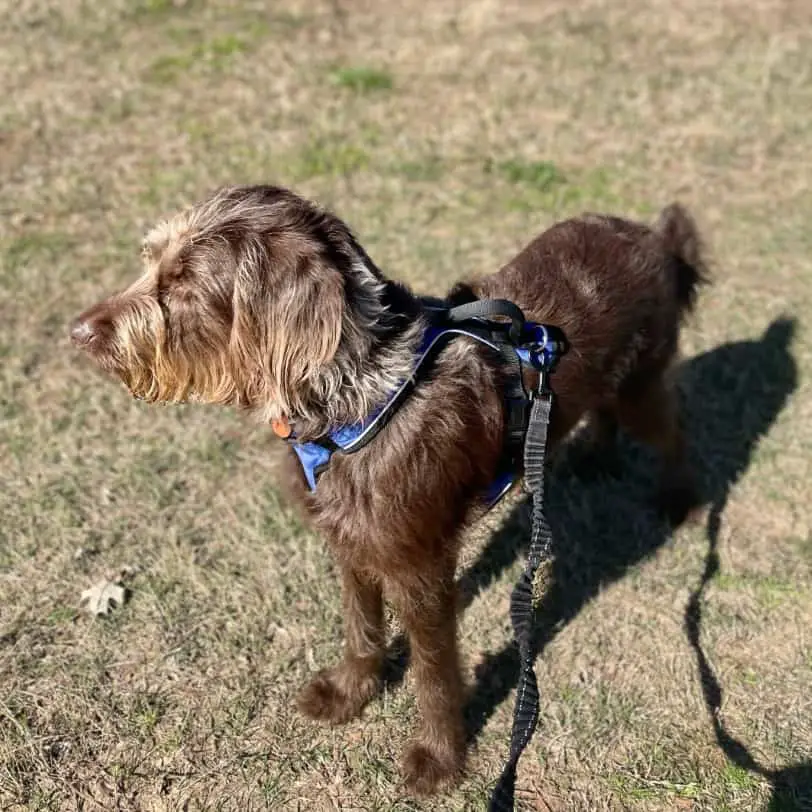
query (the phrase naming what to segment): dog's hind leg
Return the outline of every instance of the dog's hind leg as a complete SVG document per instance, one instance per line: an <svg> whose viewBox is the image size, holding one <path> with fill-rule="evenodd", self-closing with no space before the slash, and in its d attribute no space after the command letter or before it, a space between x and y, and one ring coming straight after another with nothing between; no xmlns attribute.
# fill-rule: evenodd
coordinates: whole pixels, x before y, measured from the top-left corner
<svg viewBox="0 0 812 812"><path fill-rule="evenodd" d="M626 388L620 394L617 405L617 418L620 425L632 436L660 452L662 461L661 483L658 495L658 507L673 526L679 526L700 503L692 472L687 461L684 436L680 423L674 393L662 375L649 380L645 384Z"/></svg>
<svg viewBox="0 0 812 812"><path fill-rule="evenodd" d="M385 639L382 591L379 583L345 565L342 568L342 592L345 628L345 658L339 665L321 672L303 689L298 700L300 711L312 718L341 724L359 715L363 708L379 691Z"/></svg>
<svg viewBox="0 0 812 812"><path fill-rule="evenodd" d="M568 444L566 454L567 463L570 470L581 481L588 482L603 478L619 478L622 473L622 466L617 450L618 421L614 410L609 408L599 408L590 413L585 430L577 435L574 441Z"/></svg>

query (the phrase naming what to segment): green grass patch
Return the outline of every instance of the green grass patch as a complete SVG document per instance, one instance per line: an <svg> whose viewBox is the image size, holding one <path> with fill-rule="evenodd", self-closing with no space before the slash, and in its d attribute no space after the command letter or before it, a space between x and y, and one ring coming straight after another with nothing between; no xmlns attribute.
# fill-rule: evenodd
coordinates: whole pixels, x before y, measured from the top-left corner
<svg viewBox="0 0 812 812"><path fill-rule="evenodd" d="M601 167L564 173L563 169L548 161L526 161L511 159L502 161L487 161L484 166L485 174L499 178L503 185L504 205L508 210L530 213L546 210L561 213L567 211L623 209L626 202L619 188L620 183L607 168ZM642 214L642 208L638 205L631 207Z"/></svg>
<svg viewBox="0 0 812 812"><path fill-rule="evenodd" d="M190 449L190 453L198 462L219 468L232 465L238 457L242 447L239 440L227 437L205 436L198 446Z"/></svg>
<svg viewBox="0 0 812 812"><path fill-rule="evenodd" d="M184 0L180 2L176 0L136 0L130 8L129 15L132 19L143 22L153 21L160 22L176 14L187 14L198 11L201 5L199 0Z"/></svg>
<svg viewBox="0 0 812 812"><path fill-rule="evenodd" d="M359 66L334 68L330 73L330 79L336 86L348 89L356 93L366 93L391 90L394 86L393 76L387 71L375 68Z"/></svg>
<svg viewBox="0 0 812 812"><path fill-rule="evenodd" d="M76 608L68 606L57 606L50 611L47 617L47 622L51 625L62 625L73 621L77 614Z"/></svg>
<svg viewBox="0 0 812 812"><path fill-rule="evenodd" d="M144 186L135 193L135 200L148 211L151 221L159 212L173 210L177 207L185 192L195 188L197 181L195 172L192 168L174 169L162 169L156 168L144 178ZM128 249L130 257L136 256L138 243L133 239Z"/></svg>
<svg viewBox="0 0 812 812"><path fill-rule="evenodd" d="M511 183L524 184L540 191L547 191L566 182L565 176L554 163L547 161L525 161L517 159L511 159L493 163L486 162L486 172L498 174Z"/></svg>
<svg viewBox="0 0 812 812"><path fill-rule="evenodd" d="M716 578L714 582L719 589L726 591L737 591L742 590L751 592L761 606L767 609L774 608L799 594L797 586L788 580L772 576L763 576L722 573Z"/></svg>
<svg viewBox="0 0 812 812"><path fill-rule="evenodd" d="M175 83L184 75L199 69L215 73L224 71L234 59L253 50L261 39L269 33L268 25L263 22L254 22L237 32L229 32L204 39L181 51L159 57L150 64L146 71L145 78L153 84L165 85ZM175 42L182 43L202 36L197 28L176 27L170 31L170 36Z"/></svg>
<svg viewBox="0 0 812 812"><path fill-rule="evenodd" d="M745 769L736 765L729 764L724 767L721 773L721 778L724 785L727 789L735 791L748 791L757 788L760 783L759 778L752 773Z"/></svg>
<svg viewBox="0 0 812 812"><path fill-rule="evenodd" d="M295 160L292 169L292 173L295 179L302 180L320 176L339 176L353 174L369 166L371 160L369 154L360 146L336 140L318 139L304 148Z"/></svg>
<svg viewBox="0 0 812 812"><path fill-rule="evenodd" d="M162 698L156 694L147 693L136 695L129 717L130 724L135 735L141 738L152 736L165 711L165 704Z"/></svg>

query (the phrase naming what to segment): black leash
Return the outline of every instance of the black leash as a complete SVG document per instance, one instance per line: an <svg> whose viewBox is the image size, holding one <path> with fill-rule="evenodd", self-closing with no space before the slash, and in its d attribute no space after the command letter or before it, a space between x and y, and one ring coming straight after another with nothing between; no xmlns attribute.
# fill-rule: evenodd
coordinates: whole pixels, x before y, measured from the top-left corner
<svg viewBox="0 0 812 812"><path fill-rule="evenodd" d="M520 670L508 761L491 796L489 807L490 812L513 812L515 805L515 786L518 761L535 731L538 723L540 700L534 666L537 653L536 621L537 611L533 603L533 585L539 568L552 558L552 534L544 510L545 483L544 479L547 439L553 396L548 379L558 359L567 349L567 341L560 329L546 325L543 351L532 354L530 362L540 373L536 392L532 395L529 421L524 436L524 487L532 496L532 532L526 567L511 595L510 616L520 659ZM450 309L445 317L453 321L499 316L511 319L508 334L513 345L522 347L525 319L522 310L512 302L504 300L479 300ZM520 368L516 368L519 394L523 392Z"/></svg>
<svg viewBox="0 0 812 812"><path fill-rule="evenodd" d="M525 444L525 489L532 494L532 532L527 564L511 595L510 616L520 657L520 669L513 723L509 759L491 796L489 808L492 812L513 811L515 803L514 799L517 763L537 727L539 713L539 693L534 667L537 652L535 633L536 610L533 604L533 585L538 568L551 557L552 535L543 507L544 491L544 474L547 435L553 396L547 381L547 370L541 370L538 390L534 395Z"/></svg>

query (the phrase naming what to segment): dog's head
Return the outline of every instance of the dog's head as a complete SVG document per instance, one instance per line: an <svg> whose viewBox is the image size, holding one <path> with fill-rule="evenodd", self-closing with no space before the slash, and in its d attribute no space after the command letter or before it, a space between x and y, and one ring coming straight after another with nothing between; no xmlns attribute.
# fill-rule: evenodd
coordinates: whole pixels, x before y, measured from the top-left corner
<svg viewBox="0 0 812 812"><path fill-rule="evenodd" d="M149 232L143 247L143 273L129 288L91 307L74 322L70 336L104 369L120 378L134 396L151 401L196 401L241 405L258 411L264 420L290 416L303 424L359 418L379 393L371 391L392 382L380 380L363 392L363 373L386 331L402 332L389 308L387 284L342 221L288 191L275 187L227 187ZM355 383L357 391L352 406L344 395ZM360 414L335 414L343 410Z"/></svg>

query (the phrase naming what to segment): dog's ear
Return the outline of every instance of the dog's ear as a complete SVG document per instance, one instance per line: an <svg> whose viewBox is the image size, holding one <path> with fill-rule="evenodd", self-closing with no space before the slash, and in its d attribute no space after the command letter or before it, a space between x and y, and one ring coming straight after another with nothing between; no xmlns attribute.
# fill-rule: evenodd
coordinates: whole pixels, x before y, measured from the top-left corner
<svg viewBox="0 0 812 812"><path fill-rule="evenodd" d="M289 285L284 280L279 290L272 294L275 306L271 308L272 320L270 336L270 362L273 378L288 388L296 388L312 380L324 366L333 360L340 344L345 303L343 278L340 272L320 260L300 262Z"/></svg>
<svg viewBox="0 0 812 812"><path fill-rule="evenodd" d="M269 405L271 401L283 412L289 415L297 413L299 404L317 391L319 373L333 360L340 345L345 311L345 284L343 275L316 251L304 249L274 252L278 257L263 256L261 261L249 254L239 266L235 281L233 304L234 316L231 345L237 366L249 376L242 387L245 400L253 406L259 398Z"/></svg>

